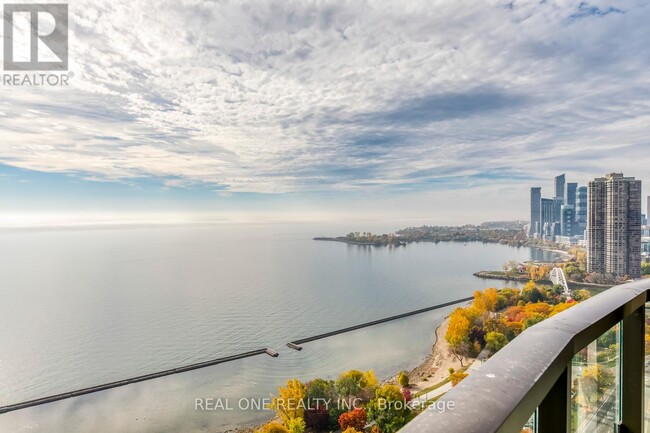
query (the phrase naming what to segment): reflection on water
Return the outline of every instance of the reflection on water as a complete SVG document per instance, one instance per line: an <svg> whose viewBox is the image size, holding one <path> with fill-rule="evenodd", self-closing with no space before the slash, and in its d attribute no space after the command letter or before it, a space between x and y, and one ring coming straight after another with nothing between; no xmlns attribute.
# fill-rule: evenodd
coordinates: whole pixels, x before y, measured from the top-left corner
<svg viewBox="0 0 650 433"><path fill-rule="evenodd" d="M484 244L414 244L400 248L371 248L311 240L311 235L324 233L321 227L269 228L176 227L172 228L0 233L10 256L0 263L0 275L3 285L3 302L0 306L1 347L0 404L6 404L267 346L281 353L275 360L264 355L0 416L0 431L18 431L29 425L37 431L221 431L242 423L254 423L267 418L269 413L245 411L195 412L193 399L211 397L266 397L288 378L335 377L342 369L374 369L380 378L416 365L430 351L434 330L449 308L306 344L300 353L283 346L288 341L463 297L487 285L504 286L502 282L488 282L474 278L471 272L498 267L511 258L526 260L533 254L530 249Z"/></svg>

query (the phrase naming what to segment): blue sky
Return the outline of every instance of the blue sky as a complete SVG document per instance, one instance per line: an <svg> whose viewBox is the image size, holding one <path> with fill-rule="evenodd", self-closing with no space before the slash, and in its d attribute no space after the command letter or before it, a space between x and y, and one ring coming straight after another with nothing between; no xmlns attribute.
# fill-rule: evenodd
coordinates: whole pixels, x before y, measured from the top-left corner
<svg viewBox="0 0 650 433"><path fill-rule="evenodd" d="M650 182L650 88L649 5L642 1L415 1L409 2L341 1L76 1L71 2L70 70L76 73L69 88L2 87L0 102L0 221L72 220L191 218L239 220L298 219L384 219L402 223L445 223L527 218L528 187L542 185L550 196L552 176L566 171L570 181L581 182L615 170Z"/></svg>

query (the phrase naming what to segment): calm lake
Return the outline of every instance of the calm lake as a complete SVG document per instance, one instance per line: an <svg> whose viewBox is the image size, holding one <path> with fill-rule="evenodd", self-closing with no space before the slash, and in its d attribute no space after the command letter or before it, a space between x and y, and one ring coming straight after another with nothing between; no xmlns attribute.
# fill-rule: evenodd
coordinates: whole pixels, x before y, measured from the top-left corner
<svg viewBox="0 0 650 433"><path fill-rule="evenodd" d="M0 432L216 432L265 421L270 412L238 409L239 399L267 397L289 378L335 378L343 369L374 369L380 379L416 366L431 350L434 329L454 306L306 344L300 353L287 348L285 342L465 297L480 288L505 286L504 282L479 280L471 275L478 270L499 269L507 260L551 259L555 256L547 251L477 243L422 243L399 247L367 247L312 240L313 236L343 234L361 227L303 225L196 226L0 231L3 253L0 268L0 406L269 346L280 353L278 359L262 355L59 402L0 415ZM196 398L228 398L233 410L196 411Z"/></svg>

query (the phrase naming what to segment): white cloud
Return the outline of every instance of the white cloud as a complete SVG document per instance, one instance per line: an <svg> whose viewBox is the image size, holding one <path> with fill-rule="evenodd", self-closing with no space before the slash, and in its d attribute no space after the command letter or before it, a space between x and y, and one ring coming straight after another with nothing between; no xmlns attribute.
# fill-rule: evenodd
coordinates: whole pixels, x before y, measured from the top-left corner
<svg viewBox="0 0 650 433"><path fill-rule="evenodd" d="M70 4L73 29L71 52L72 88L3 88L0 162L23 168L57 172L81 172L94 179L167 178L166 187L210 183L230 191L275 192L330 190L374 190L454 187L443 181L450 176L475 175L474 184L488 183L497 168L514 182L523 172L547 178L559 170L572 170L581 177L619 169L641 177L647 170L650 100L648 4L638 1L576 3L564 1L471 2L467 1L360 2L308 1L249 2L175 1L75 1Z"/></svg>

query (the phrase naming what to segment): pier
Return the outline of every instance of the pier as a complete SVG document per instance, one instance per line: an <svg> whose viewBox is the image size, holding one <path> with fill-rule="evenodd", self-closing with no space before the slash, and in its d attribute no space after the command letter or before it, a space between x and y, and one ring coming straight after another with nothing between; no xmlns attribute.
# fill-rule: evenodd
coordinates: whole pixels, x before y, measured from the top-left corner
<svg viewBox="0 0 650 433"><path fill-rule="evenodd" d="M0 407L0 414L12 411L44 404L106 390L148 380L202 368L258 355L263 354L267 354L274 357L279 355L270 349L264 348L229 356L196 363L176 368L161 371L131 378L63 393Z"/></svg>
<svg viewBox="0 0 650 433"><path fill-rule="evenodd" d="M279 356L278 352L269 348L264 348L229 356L201 362L148 374L67 392L4 406L0 406L0 414L12 411L54 402L123 386L144 381L180 373L228 362L259 355L265 354L274 358ZM460 299L376 320L297 340L287 343L287 347L297 351L303 350L301 344L384 323L457 304L470 301L474 297L467 297Z"/></svg>
<svg viewBox="0 0 650 433"><path fill-rule="evenodd" d="M464 302L472 301L473 296L452 301L448 302L392 316L385 318L372 321L361 324L348 327L314 336L292 341L286 344L287 346L296 350L302 350L301 344L349 332L367 327L376 325L415 315L453 305Z"/></svg>

